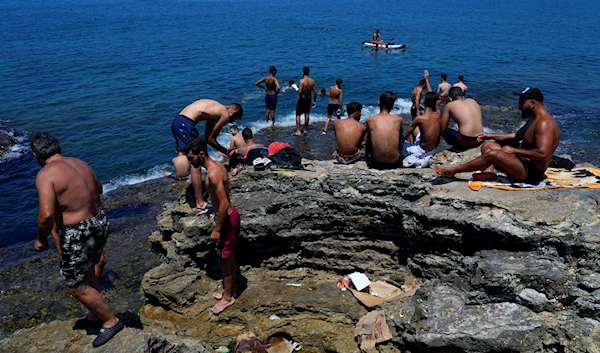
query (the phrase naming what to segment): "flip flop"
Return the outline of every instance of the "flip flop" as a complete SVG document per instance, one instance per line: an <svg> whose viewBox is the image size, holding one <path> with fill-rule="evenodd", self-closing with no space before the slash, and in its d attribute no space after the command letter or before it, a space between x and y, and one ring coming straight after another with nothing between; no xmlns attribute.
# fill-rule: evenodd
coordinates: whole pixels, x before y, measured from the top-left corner
<svg viewBox="0 0 600 353"><path fill-rule="evenodd" d="M195 213L197 214L195 215L202 215L207 213L212 209L212 205L211 203L207 203L205 207L196 207Z"/></svg>

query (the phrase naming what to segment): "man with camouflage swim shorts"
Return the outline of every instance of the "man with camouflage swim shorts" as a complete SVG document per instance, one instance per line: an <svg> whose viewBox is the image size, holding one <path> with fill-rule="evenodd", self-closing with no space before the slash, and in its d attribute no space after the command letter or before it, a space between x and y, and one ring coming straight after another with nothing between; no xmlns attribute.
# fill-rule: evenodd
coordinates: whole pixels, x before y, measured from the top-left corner
<svg viewBox="0 0 600 353"><path fill-rule="evenodd" d="M93 270L95 264L99 261L108 233L109 222L101 207L100 197L102 187L92 169L82 160L62 156L60 145L56 137L48 133L39 133L31 140L31 148L41 168L36 177L36 185L39 197L39 209L37 223L37 239L33 247L40 252L48 247L48 236L56 223L60 237L61 260L60 271L66 282L68 292L90 310L90 314L85 318L76 321L74 329L84 328L101 327L99 334L93 342L93 346L97 347L106 343L124 327L124 323L114 315L100 293L100 284Z"/></svg>

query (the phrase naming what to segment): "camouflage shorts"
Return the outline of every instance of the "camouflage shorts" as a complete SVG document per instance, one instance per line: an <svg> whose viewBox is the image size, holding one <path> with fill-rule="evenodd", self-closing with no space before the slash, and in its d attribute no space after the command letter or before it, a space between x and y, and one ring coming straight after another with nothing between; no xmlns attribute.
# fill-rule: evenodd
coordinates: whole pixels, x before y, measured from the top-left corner
<svg viewBox="0 0 600 353"><path fill-rule="evenodd" d="M60 272L69 287L74 287L85 281L90 271L100 259L105 244L108 236L109 224L107 217L103 211L96 216L73 225L65 226L59 230L61 240L60 244L62 255L60 266Z"/></svg>

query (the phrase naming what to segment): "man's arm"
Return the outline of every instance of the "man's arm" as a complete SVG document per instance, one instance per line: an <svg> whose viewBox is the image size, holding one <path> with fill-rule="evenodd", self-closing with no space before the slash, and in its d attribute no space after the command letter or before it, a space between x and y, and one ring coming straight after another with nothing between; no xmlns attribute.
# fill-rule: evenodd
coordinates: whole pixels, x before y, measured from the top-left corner
<svg viewBox="0 0 600 353"><path fill-rule="evenodd" d="M366 131L365 153L368 156L372 155L372 144L370 130L368 122L368 119L365 124L367 128Z"/></svg>
<svg viewBox="0 0 600 353"><path fill-rule="evenodd" d="M424 77L426 81L427 90L428 92L432 92L432 89L429 80L429 74L428 70L424 70ZM420 99L419 102L420 104Z"/></svg>
<svg viewBox="0 0 600 353"><path fill-rule="evenodd" d="M336 113L339 115L341 115L341 113L343 105L343 90L340 89L339 100L339 108Z"/></svg>
<svg viewBox="0 0 600 353"><path fill-rule="evenodd" d="M418 117L414 119L413 119L411 123L407 129L404 133L404 138L407 139L413 132L418 126L419 122L419 117Z"/></svg>
<svg viewBox="0 0 600 353"><path fill-rule="evenodd" d="M316 107L317 94L316 83L314 83L312 89L313 91L314 101L312 105L312 108Z"/></svg>
<svg viewBox="0 0 600 353"><path fill-rule="evenodd" d="M503 141L513 139L516 137L516 132L512 132L514 133L504 134L498 134L480 133L477 135L477 139L479 142L487 140Z"/></svg>
<svg viewBox="0 0 600 353"><path fill-rule="evenodd" d="M51 234L54 225L54 221L56 201L56 194L55 194L53 182L44 177L46 173L40 172L36 178L36 186L38 190L39 202L39 208L37 222L37 239L34 245L34 248L39 251L44 250L48 245L48 235Z"/></svg>
<svg viewBox="0 0 600 353"><path fill-rule="evenodd" d="M440 130L442 134L446 129L448 127L450 116L451 107L451 103L452 102L448 103L444 109L440 122Z"/></svg>
<svg viewBox="0 0 600 353"><path fill-rule="evenodd" d="M214 126L209 137L208 136L207 142L208 144L222 153L227 154L227 149L219 144L216 139L219 134L224 126L228 123L230 119L227 109L221 116L217 123ZM206 129L209 129L210 125L215 123L213 122L207 121Z"/></svg>
<svg viewBox="0 0 600 353"><path fill-rule="evenodd" d="M214 191L215 195L218 200L219 206L217 213L216 222L211 234L211 241L215 243L219 241L221 228L227 217L227 211L229 207L229 201L228 201L222 176L212 171L211 173L207 173L207 178L210 178L211 184L214 185Z"/></svg>
<svg viewBox="0 0 600 353"><path fill-rule="evenodd" d="M279 94L280 92L280 86L278 81L277 78L274 78L276 86L276 94Z"/></svg>
<svg viewBox="0 0 600 353"><path fill-rule="evenodd" d="M265 81L265 77L263 77L254 84L262 90L266 91L266 88L262 86L262 84L261 83Z"/></svg>

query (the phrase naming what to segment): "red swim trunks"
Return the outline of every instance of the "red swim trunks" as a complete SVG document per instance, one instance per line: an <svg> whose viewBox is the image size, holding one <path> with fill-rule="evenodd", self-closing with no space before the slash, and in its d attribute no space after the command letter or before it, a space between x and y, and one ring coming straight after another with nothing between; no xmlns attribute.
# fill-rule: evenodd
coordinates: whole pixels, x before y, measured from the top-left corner
<svg viewBox="0 0 600 353"><path fill-rule="evenodd" d="M221 229L221 238L217 247L217 253L220 250L219 258L223 259L228 258L231 253L237 248L239 244L240 232L240 216L238 211L234 206L231 213L232 214L228 214L225 219Z"/></svg>

